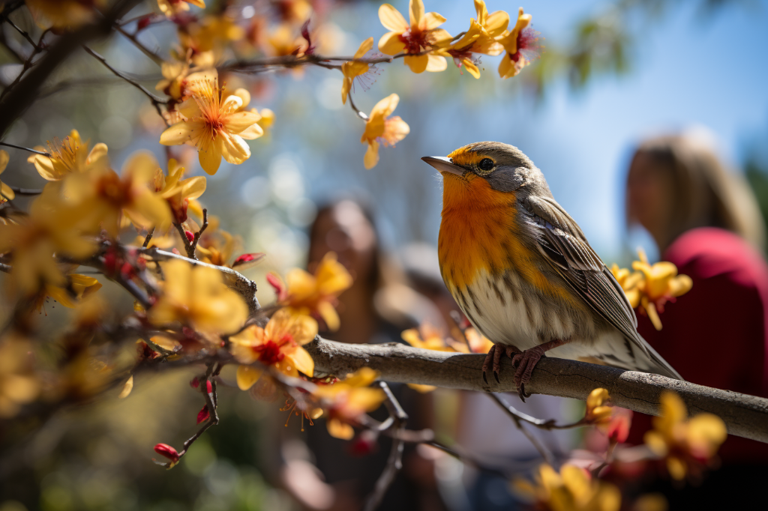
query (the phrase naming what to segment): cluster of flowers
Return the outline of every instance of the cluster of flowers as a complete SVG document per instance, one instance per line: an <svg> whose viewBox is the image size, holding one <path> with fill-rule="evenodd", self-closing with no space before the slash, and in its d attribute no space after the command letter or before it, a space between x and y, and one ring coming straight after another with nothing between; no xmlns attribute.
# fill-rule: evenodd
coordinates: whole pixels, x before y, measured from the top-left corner
<svg viewBox="0 0 768 511"><path fill-rule="evenodd" d="M608 436L609 444L606 459L600 461L595 469L590 470L578 461L563 464L559 471L547 464L541 465L532 480L520 478L513 481L513 488L519 496L530 503L534 509L557 511L618 511L622 509L667 509L667 502L661 494L647 494L639 496L631 506L622 505L622 496L628 493L637 474L656 469L680 482L686 480L700 482L703 470L716 464L716 454L727 435L726 427L719 417L709 414L699 414L689 419L685 405L677 394L668 391L661 395L661 415L653 420L653 430L646 432L644 445L635 447L623 447L619 445L626 440L629 430L631 411L613 408L609 403L610 397L606 389L598 388L589 395L585 416L580 423L594 425Z"/></svg>
<svg viewBox="0 0 768 511"><path fill-rule="evenodd" d="M676 298L688 292L692 287L692 279L686 275L678 275L677 267L673 263L667 262L660 262L650 265L644 250L638 250L639 260L632 263L632 268L635 272L613 265L611 271L623 289L632 307L639 310L647 315L657 330L662 330L662 325L658 314L664 310L664 305L669 301L674 302Z"/></svg>

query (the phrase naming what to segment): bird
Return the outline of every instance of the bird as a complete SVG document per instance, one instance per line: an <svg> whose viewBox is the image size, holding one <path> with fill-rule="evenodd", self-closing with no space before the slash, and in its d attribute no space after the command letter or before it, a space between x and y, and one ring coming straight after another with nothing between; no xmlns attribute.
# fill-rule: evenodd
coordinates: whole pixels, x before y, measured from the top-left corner
<svg viewBox="0 0 768 511"><path fill-rule="evenodd" d="M525 384L530 381L534 367L545 353L558 358L586 361L625 369L656 373L675 379L683 379L638 333L636 316L621 286L591 246L577 223L554 198L543 174L521 150L514 146L498 142L476 142L457 149L445 157L422 157L424 161L439 171L443 179L443 204L438 242L438 254L443 280L457 303L471 324L494 343L483 364L482 375L487 385L487 373L491 368L498 382L502 356L510 356L515 368L514 380L521 399L526 399Z"/></svg>

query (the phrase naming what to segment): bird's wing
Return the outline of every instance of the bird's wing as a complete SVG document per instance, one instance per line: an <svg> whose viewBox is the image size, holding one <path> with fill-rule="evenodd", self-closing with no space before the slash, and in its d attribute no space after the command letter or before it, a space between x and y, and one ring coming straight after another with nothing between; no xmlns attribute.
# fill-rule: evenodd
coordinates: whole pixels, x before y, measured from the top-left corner
<svg viewBox="0 0 768 511"><path fill-rule="evenodd" d="M624 334L625 338L633 342L646 357L653 358L649 352L650 348L637 332L637 320L633 310L621 287L610 271L590 246L581 230L575 222L554 199L530 196L523 203L527 216L527 223L531 228L538 243L539 250L552 267L593 310Z"/></svg>

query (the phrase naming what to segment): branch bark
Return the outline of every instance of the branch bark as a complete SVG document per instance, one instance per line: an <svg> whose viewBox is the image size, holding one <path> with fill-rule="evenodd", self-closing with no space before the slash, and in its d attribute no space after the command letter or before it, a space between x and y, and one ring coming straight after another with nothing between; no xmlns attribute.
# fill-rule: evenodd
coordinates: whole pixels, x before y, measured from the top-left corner
<svg viewBox="0 0 768 511"><path fill-rule="evenodd" d="M534 370L532 379L526 386L526 391L535 394L543 394L584 400L593 389L600 387L608 389L614 405L650 415L659 415L659 398L664 389L679 393L691 414L707 412L719 416L726 424L729 434L768 443L768 399L698 385L661 376L568 360L544 357ZM481 373L484 355L451 353L420 349L398 344L372 345L351 345L319 338L305 346L314 360L316 375L323 373L342 375L366 366L378 371L382 380L396 382L435 385L441 387L474 391L517 392L512 376L514 371L508 358L502 361L501 383L484 384Z"/></svg>

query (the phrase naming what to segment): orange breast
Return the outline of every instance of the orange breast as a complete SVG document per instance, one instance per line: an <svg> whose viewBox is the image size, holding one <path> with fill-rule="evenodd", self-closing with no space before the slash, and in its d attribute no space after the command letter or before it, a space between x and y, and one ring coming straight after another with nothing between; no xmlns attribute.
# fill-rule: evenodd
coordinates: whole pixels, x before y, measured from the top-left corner
<svg viewBox="0 0 768 511"><path fill-rule="evenodd" d="M520 227L516 221L516 198L514 193L494 191L485 179L469 174L467 179L443 173L444 183L442 221L439 235L438 252L442 275L449 288L464 290L484 271L493 276L508 269L516 271L523 279L540 291L572 301L569 293L559 287L554 286L538 268L533 259L540 256L525 246L520 240Z"/></svg>

